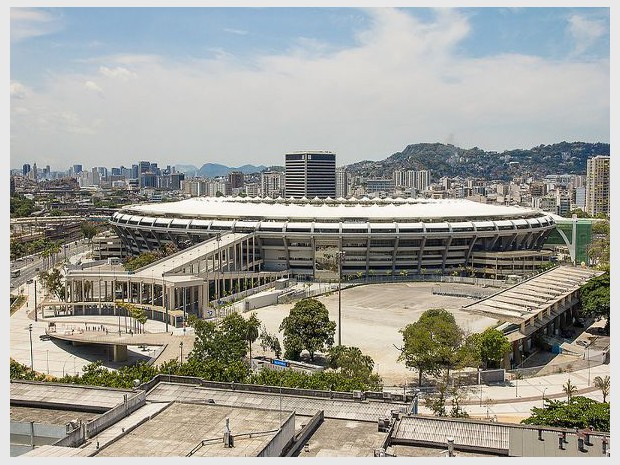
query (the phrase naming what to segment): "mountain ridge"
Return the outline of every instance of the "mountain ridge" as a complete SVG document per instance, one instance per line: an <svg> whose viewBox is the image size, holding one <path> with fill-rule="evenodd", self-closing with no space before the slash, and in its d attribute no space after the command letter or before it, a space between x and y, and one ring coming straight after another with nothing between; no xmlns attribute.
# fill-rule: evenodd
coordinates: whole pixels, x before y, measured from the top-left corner
<svg viewBox="0 0 620 465"><path fill-rule="evenodd" d="M518 175L529 177L543 177L550 174L586 174L587 158L599 155L610 155L610 145L605 143L568 142L564 141L559 143L537 146L530 149L514 149L501 152L483 150L477 147L466 149L449 144L437 143L427 143L409 144L400 152L394 153L383 160L375 161L366 160L346 165L347 170L355 175L378 178L387 177L395 170L431 170L432 178L449 177L474 177L490 179L509 180Z"/></svg>

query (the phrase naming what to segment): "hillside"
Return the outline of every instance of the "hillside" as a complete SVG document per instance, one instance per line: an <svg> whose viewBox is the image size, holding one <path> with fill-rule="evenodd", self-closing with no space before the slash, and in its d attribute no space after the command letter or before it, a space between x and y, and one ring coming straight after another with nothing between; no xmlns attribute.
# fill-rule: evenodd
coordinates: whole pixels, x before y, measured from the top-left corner
<svg viewBox="0 0 620 465"><path fill-rule="evenodd" d="M389 177L395 169L416 170L431 169L433 179L444 177L475 177L488 179L509 180L518 175L540 178L550 174L586 174L586 160L597 155L610 155L610 145L605 143L563 142L550 145L541 145L527 150L517 149L501 152L485 151L477 147L465 149L448 144L434 143L424 143L408 145L402 152L398 152L381 161L364 161L348 165L347 170L354 174L369 177Z"/></svg>

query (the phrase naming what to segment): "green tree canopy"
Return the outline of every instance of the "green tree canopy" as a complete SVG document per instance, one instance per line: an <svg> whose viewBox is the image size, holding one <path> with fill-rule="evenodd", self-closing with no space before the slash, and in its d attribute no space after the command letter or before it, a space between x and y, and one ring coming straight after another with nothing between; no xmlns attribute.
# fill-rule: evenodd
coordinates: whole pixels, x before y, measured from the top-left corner
<svg viewBox="0 0 620 465"><path fill-rule="evenodd" d="M252 313L250 317L246 321L245 326L246 324L246 332L245 337L248 344L249 350L249 354L250 360L252 357L251 344L257 340L259 336L259 330L261 323L255 313Z"/></svg>
<svg viewBox="0 0 620 465"><path fill-rule="evenodd" d="M511 349L511 344L501 331L494 328L488 328L481 333L474 333L468 337L467 344L472 346L474 352L484 368L499 368L504 357Z"/></svg>
<svg viewBox="0 0 620 465"><path fill-rule="evenodd" d="M36 206L34 200L26 198L23 194L18 194L10 197L10 218L18 218L31 216L35 210Z"/></svg>
<svg viewBox="0 0 620 465"><path fill-rule="evenodd" d="M586 428L591 425L596 431L610 431L610 404L605 402L600 402L581 396L573 396L570 401L565 401L545 399L545 404L543 408L534 407L531 411L532 415L520 422L524 424L568 428Z"/></svg>
<svg viewBox="0 0 620 465"><path fill-rule="evenodd" d="M599 221L594 221L592 224L592 232L593 236L591 242L588 247L588 254L591 261L599 269L609 271L610 261L610 223L607 219Z"/></svg>
<svg viewBox="0 0 620 465"><path fill-rule="evenodd" d="M83 236L85 238L90 242L91 242L92 238L97 234L98 230L97 226L93 223L89 221L85 221L80 225L80 229Z"/></svg>
<svg viewBox="0 0 620 465"><path fill-rule="evenodd" d="M593 317L598 320L603 319L607 319L605 328L608 335L609 334L610 322L610 276L608 272L597 277L591 279L582 286L580 290L581 294L581 301L582 311L585 315Z"/></svg>
<svg viewBox="0 0 620 465"><path fill-rule="evenodd" d="M63 280L63 276L60 270L56 268L54 268L49 271L41 271L38 275L38 277L45 290L55 295L61 300L64 300L65 296L65 288Z"/></svg>
<svg viewBox="0 0 620 465"><path fill-rule="evenodd" d="M188 362L194 361L199 362L210 360L217 363L227 364L242 360L246 356L248 349L247 343L248 327L248 322L241 316L238 313L234 312L224 318L218 323L197 318L191 314L188 320L190 326L194 327L195 333L195 337L194 346L188 357Z"/></svg>
<svg viewBox="0 0 620 465"><path fill-rule="evenodd" d="M403 336L403 346L398 360L405 361L406 367L418 370L419 384L422 384L422 376L424 372L434 375L438 375L441 368L446 368L446 376L449 376L449 370L460 364L465 358L461 349L464 341L463 333L456 323L453 315L444 309L434 308L423 312L418 321L408 325L399 331Z"/></svg>
<svg viewBox="0 0 620 465"><path fill-rule="evenodd" d="M586 212L579 208L574 208L576 209L571 210L568 215L564 216L571 218L574 214L578 218L590 218L590 215Z"/></svg>
<svg viewBox="0 0 620 465"><path fill-rule="evenodd" d="M330 347L334 344L334 336L336 328L336 323L329 320L329 315L327 310L323 303L313 298L308 298L298 301L292 308L288 316L284 318L279 328L283 333L284 339L285 357L294 360L298 360L303 349L308 351L310 355L310 359L314 360L315 353Z"/></svg>
<svg viewBox="0 0 620 465"><path fill-rule="evenodd" d="M335 370L339 370L340 373L348 377L358 379L369 385L376 385L381 383L381 378L377 373L373 374L374 365L374 361L369 355L364 355L358 347L352 347L340 345L331 347L328 351L328 367Z"/></svg>

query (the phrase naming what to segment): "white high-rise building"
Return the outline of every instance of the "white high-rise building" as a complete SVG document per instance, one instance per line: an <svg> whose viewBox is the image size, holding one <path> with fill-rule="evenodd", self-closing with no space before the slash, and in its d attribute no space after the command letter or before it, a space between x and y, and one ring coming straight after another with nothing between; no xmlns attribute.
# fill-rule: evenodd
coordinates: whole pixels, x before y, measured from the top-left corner
<svg viewBox="0 0 620 465"><path fill-rule="evenodd" d="M594 216L600 213L610 215L610 156L597 156L587 160L586 189L586 211L589 215Z"/></svg>
<svg viewBox="0 0 620 465"><path fill-rule="evenodd" d="M345 167L336 168L336 198L347 198L348 194L348 173Z"/></svg>
<svg viewBox="0 0 620 465"><path fill-rule="evenodd" d="M284 172L276 171L266 171L261 173L261 181L260 192L262 197L267 197L276 198L284 195L285 177Z"/></svg>
<svg viewBox="0 0 620 465"><path fill-rule="evenodd" d="M395 187L402 187L409 188L414 187L416 190L421 191L426 190L430 184L430 170L395 170L392 177Z"/></svg>

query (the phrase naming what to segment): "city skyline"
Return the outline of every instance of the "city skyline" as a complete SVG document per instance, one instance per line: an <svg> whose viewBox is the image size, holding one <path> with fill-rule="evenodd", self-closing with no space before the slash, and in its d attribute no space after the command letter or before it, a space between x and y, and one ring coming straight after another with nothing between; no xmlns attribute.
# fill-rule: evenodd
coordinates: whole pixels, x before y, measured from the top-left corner
<svg viewBox="0 0 620 465"><path fill-rule="evenodd" d="M11 8L11 101L10 168L36 162L61 171L76 163L92 166L132 165L127 160L157 160L160 165L220 163L231 167L246 164L281 165L286 151L328 150L336 153L338 166L368 159L382 159L414 142L437 142L500 151L565 141L609 142L610 85L609 8L325 8L107 8Z"/></svg>

